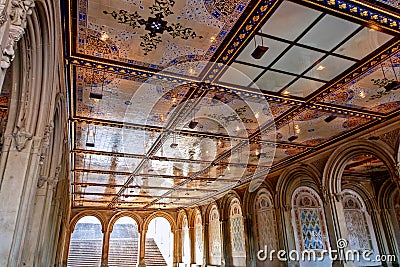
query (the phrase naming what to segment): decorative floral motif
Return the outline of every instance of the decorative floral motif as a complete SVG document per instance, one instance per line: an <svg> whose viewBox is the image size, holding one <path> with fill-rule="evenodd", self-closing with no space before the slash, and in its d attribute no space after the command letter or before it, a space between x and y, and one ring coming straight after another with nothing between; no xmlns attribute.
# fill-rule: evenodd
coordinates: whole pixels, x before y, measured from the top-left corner
<svg viewBox="0 0 400 267"><path fill-rule="evenodd" d="M148 8L152 11L150 13L156 17L150 17L146 20L136 11L132 13L129 13L125 10L113 11L112 12L104 11L104 14L109 14L120 23L129 25L134 29L143 27L149 32L141 36L142 41L140 45L145 52L144 55L146 55L150 52L156 49L158 44L162 42L161 36L157 34L162 34L166 31L174 38L179 37L182 39L186 40L190 38L203 38L202 36L198 36L192 29L193 28L185 27L179 23L173 23L168 26L168 22L164 20L164 18L173 14L172 8L175 4L175 0L155 0L155 3Z"/></svg>
<svg viewBox="0 0 400 267"><path fill-rule="evenodd" d="M217 19L222 21L225 20L231 16L234 12L236 8L242 9L244 6L239 6L239 1L237 0L205 0L204 2L207 9L210 14Z"/></svg>

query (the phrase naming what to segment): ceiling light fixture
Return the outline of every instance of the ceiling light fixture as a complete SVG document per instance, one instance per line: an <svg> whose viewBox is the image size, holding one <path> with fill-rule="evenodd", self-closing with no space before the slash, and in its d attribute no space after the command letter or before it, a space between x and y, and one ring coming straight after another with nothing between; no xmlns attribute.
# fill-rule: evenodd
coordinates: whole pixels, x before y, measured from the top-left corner
<svg viewBox="0 0 400 267"><path fill-rule="evenodd" d="M321 71L325 69L325 67L321 65L320 64L317 68L318 71Z"/></svg>
<svg viewBox="0 0 400 267"><path fill-rule="evenodd" d="M170 143L170 147L174 149L178 147L178 143L176 141L176 135L174 132L173 136L173 140L171 144Z"/></svg>
<svg viewBox="0 0 400 267"><path fill-rule="evenodd" d="M92 125L88 125L87 133L86 138L86 146L89 147L94 147L95 145L95 139L96 131L96 127Z"/></svg>
<svg viewBox="0 0 400 267"><path fill-rule="evenodd" d="M252 53L251 56L256 59L260 59L265 53L268 49L269 48L261 45L258 45Z"/></svg>
<svg viewBox="0 0 400 267"><path fill-rule="evenodd" d="M90 93L89 97L96 100L97 98L97 100L101 100L103 96L101 93L97 93L91 92Z"/></svg>
<svg viewBox="0 0 400 267"><path fill-rule="evenodd" d="M323 120L328 123L332 121L338 117L335 115L332 115L328 116L328 117Z"/></svg>
<svg viewBox="0 0 400 267"><path fill-rule="evenodd" d="M193 129L197 127L198 123L198 121L193 120L191 121L190 122L188 126L190 129Z"/></svg>
<svg viewBox="0 0 400 267"><path fill-rule="evenodd" d="M264 46L263 42L263 38L261 35L261 45L257 45L256 38L256 36L254 36L255 49L252 53L251 56L256 59L260 59L266 52L269 48L265 46Z"/></svg>
<svg viewBox="0 0 400 267"><path fill-rule="evenodd" d="M393 63L391 57L390 60L391 65L395 78L395 80L390 81L388 84L384 86L386 92L388 92L396 90L400 88L400 81L398 79Z"/></svg>
<svg viewBox="0 0 400 267"><path fill-rule="evenodd" d="M294 123L294 120L292 120L293 131L293 135L288 138L288 141L292 142L297 139L298 139L298 135L297 137ZM292 134L290 133L291 131L290 122L289 125L289 134Z"/></svg>
<svg viewBox="0 0 400 267"><path fill-rule="evenodd" d="M195 111L193 111L193 117L188 126L190 129L193 129L197 127L198 123L198 122L195 118Z"/></svg>

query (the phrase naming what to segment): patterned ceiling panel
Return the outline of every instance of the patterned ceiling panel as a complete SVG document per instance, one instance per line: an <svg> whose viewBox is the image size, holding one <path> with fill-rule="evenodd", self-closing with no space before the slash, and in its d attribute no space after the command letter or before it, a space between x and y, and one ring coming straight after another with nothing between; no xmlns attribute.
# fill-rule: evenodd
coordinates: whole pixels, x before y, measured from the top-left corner
<svg viewBox="0 0 400 267"><path fill-rule="evenodd" d="M255 177L264 178L270 169L282 168L308 154L398 114L400 101L398 92L400 72L399 65L399 19L392 7L383 11L377 6L362 2L338 0L273 1L231 0L227 1L211 0L112 0L70 0L70 37L68 63L72 91L71 95L72 190L74 207L175 209L203 202ZM251 55L257 46L267 47L267 51L258 59ZM364 159L354 159L349 165L362 164ZM383 5L393 3L382 0Z"/></svg>
<svg viewBox="0 0 400 267"><path fill-rule="evenodd" d="M116 0L112 1L92 0L78 0L74 11L79 18L73 30L77 32L75 43L77 53L93 56L99 58L111 59L118 62L136 65L158 70L171 66L175 66L179 63L188 63L192 66L188 68L170 68L173 72L191 76L198 75L203 66L195 62L201 60L210 60L245 9L249 1L244 0L216 1L207 1L197 0L191 1L157 0Z"/></svg>
<svg viewBox="0 0 400 267"><path fill-rule="evenodd" d="M111 171L118 172L128 172L135 168L141 161L141 157L135 158L122 157L103 155L95 155L80 153L75 153L74 169L87 170Z"/></svg>
<svg viewBox="0 0 400 267"><path fill-rule="evenodd" d="M294 139L292 143L312 146L317 146L346 132L372 121L370 119L346 115L337 116L338 115L316 110L306 110L298 115L291 121L277 130L277 141L291 141L289 137L297 136L298 138Z"/></svg>
<svg viewBox="0 0 400 267"><path fill-rule="evenodd" d="M131 154L144 154L147 147L151 145L153 140L159 136L159 133L140 130L121 130L120 128L81 123L77 123L75 130L75 149L83 149L91 151L96 151L115 152Z"/></svg>
<svg viewBox="0 0 400 267"><path fill-rule="evenodd" d="M392 39L392 35L369 29L352 22L288 1L283 1L275 12L266 22L238 56L232 65L233 69L226 71L219 80L225 83L236 84L243 86L252 86L268 92L277 93L287 96L307 97L354 65L366 56ZM268 48L265 53L259 60L251 56L253 49L259 45ZM237 79L237 71L242 73L249 79Z"/></svg>
<svg viewBox="0 0 400 267"><path fill-rule="evenodd" d="M372 69L356 80L352 81L349 85L327 96L323 102L344 106L386 114L396 111L400 109L400 95L399 91L400 71L400 54L393 55L393 57ZM389 85L394 84L393 88Z"/></svg>

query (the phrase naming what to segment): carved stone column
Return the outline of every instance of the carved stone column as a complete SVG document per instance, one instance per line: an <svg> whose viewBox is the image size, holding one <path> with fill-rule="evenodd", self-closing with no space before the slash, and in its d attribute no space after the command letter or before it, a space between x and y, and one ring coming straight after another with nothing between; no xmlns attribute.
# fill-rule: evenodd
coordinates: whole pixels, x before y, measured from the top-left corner
<svg viewBox="0 0 400 267"><path fill-rule="evenodd" d="M140 234L140 238L139 251L138 267L146 267L145 257L145 253L146 237L147 229L143 229Z"/></svg>

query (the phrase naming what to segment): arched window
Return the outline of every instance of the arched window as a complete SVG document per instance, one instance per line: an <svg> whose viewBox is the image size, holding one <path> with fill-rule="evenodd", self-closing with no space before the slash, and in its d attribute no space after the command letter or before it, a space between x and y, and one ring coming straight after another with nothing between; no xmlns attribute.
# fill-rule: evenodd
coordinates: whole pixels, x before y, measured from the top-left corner
<svg viewBox="0 0 400 267"><path fill-rule="evenodd" d="M202 220L200 212L199 211L196 213L195 222L195 248L196 264L197 264L201 265L203 262L203 239L202 224Z"/></svg>
<svg viewBox="0 0 400 267"><path fill-rule="evenodd" d="M245 244L244 227L243 220L242 211L240 203L238 199L234 199L231 203L230 210L230 239L233 261L233 265L239 265L237 266L245 265L245 256L246 258Z"/></svg>
<svg viewBox="0 0 400 267"><path fill-rule="evenodd" d="M68 261L67 265L72 267L77 266L100 266L101 262L102 250L103 239L102 228L100 221L96 217L92 216L87 216L80 219L75 226L74 230L71 236L69 250Z"/></svg>
<svg viewBox="0 0 400 267"><path fill-rule="evenodd" d="M135 267L137 263L138 257L138 245L139 239L138 226L135 220L129 217L122 217L114 223L112 231L110 235L108 263L110 267L117 266Z"/></svg>
<svg viewBox="0 0 400 267"><path fill-rule="evenodd" d="M260 189L257 193L254 204L254 210L255 208L254 217L254 231L257 235L256 242L256 251L263 250L266 245L269 251L278 249L277 242L277 235L275 213L271 195L266 189Z"/></svg>
<svg viewBox="0 0 400 267"><path fill-rule="evenodd" d="M173 236L170 223L165 218L159 217L155 217L149 224L148 229L146 235L145 260L147 266L166 266L173 267Z"/></svg>
<svg viewBox="0 0 400 267"><path fill-rule="evenodd" d="M190 239L189 232L188 221L186 215L185 215L183 219L182 226L182 257L183 263L188 264L190 264Z"/></svg>
<svg viewBox="0 0 400 267"><path fill-rule="evenodd" d="M293 208L292 210L295 223L294 227L296 236L295 237L297 241L296 246L299 251L310 250L328 250L328 238L322 202L319 196L312 188L302 186L295 190L292 197L292 204Z"/></svg>
<svg viewBox="0 0 400 267"><path fill-rule="evenodd" d="M366 215L365 205L360 196L353 191L349 190L343 190L343 196L342 201L343 205L346 224L348 230L349 238L349 244L352 250L357 250L362 251L367 250L371 250L372 248L371 233L367 222Z"/></svg>
<svg viewBox="0 0 400 267"><path fill-rule="evenodd" d="M209 218L209 229L208 227L209 235L209 248L210 264L215 265L221 265L221 245L220 224L220 218L217 206L213 205L210 211Z"/></svg>

